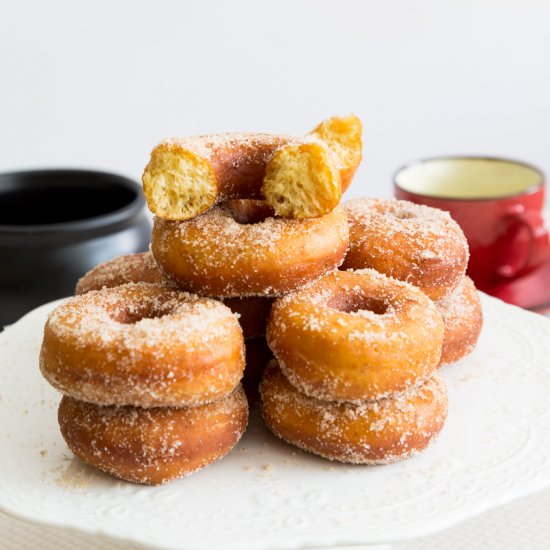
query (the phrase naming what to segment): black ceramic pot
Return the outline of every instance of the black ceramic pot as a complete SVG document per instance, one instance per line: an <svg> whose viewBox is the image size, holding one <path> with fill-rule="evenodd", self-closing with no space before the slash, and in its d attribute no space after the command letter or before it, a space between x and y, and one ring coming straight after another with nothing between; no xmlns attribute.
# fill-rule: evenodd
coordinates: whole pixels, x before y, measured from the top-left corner
<svg viewBox="0 0 550 550"><path fill-rule="evenodd" d="M29 171L0 174L0 328L15 321L25 313L41 304L73 293L76 281L87 271L99 263L118 255L147 250L150 241L151 231L150 221L145 212L145 203L140 186L134 181L114 174L80 170L56 170Z"/></svg>

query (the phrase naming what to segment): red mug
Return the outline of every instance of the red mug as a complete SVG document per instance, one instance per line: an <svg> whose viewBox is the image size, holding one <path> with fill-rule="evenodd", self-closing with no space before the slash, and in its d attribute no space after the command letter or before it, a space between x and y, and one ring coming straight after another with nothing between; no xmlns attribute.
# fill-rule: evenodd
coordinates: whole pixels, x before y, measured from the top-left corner
<svg viewBox="0 0 550 550"><path fill-rule="evenodd" d="M503 281L517 279L529 273L546 261L550 255L549 235L542 216L545 192L544 174L538 169L525 163L498 158L478 157L444 157L423 160L406 165L397 171L394 177L394 197L448 211L462 228L469 242L470 258L468 273L480 289L489 292Z"/></svg>

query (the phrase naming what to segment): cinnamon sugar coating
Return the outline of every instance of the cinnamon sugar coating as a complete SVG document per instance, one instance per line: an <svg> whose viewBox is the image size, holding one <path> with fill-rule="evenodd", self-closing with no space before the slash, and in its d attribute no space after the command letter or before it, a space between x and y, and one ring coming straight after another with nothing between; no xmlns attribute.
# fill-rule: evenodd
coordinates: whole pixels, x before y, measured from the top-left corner
<svg viewBox="0 0 550 550"><path fill-rule="evenodd" d="M150 252L125 255L116 257L96 266L78 280L75 290L76 295L82 294L94 290L100 290L104 288L110 288L131 282L136 283L140 282L164 285L170 284L162 275L156 264L155 260Z"/></svg>
<svg viewBox="0 0 550 550"><path fill-rule="evenodd" d="M172 408L168 407L147 409L132 407L103 406L83 402L64 396L59 406L58 417L62 435L72 452L85 462L107 473L131 482L152 485L156 485L191 474L228 454L237 443L246 429L248 418L248 405L243 391L240 386L229 395L214 403L188 408Z"/></svg>
<svg viewBox="0 0 550 550"><path fill-rule="evenodd" d="M155 218L152 239L152 252L158 264L166 276L185 290L218 297L255 296L274 297L290 291L337 268L343 260L348 247L349 230L345 213L341 207L337 207L330 213L320 217L300 220L273 217L272 213L266 215L264 202L228 201L191 220L177 222ZM243 213L243 203L247 203L245 216ZM252 213L256 210L260 211L259 217Z"/></svg>
<svg viewBox="0 0 550 550"><path fill-rule="evenodd" d="M367 269L354 271L336 271L314 283L275 301L268 321L267 340L285 375L300 391L316 398L331 401L351 401L375 400L403 391L431 374L439 363L443 337L443 321L434 303L416 287Z"/></svg>
<svg viewBox="0 0 550 550"><path fill-rule="evenodd" d="M481 304L478 293L473 282L469 277L465 276L455 290L449 295L437 301L436 305L444 320L444 334L440 366L453 363L472 352L477 342L483 323L483 318Z"/></svg>
<svg viewBox="0 0 550 550"><path fill-rule="evenodd" d="M350 248L341 269L350 269L373 268L380 272L418 287L432 299L437 300L450 293L459 283L465 273L469 256L467 241L461 229L448 213L437 209L404 201L363 198L349 201L343 205L348 215L350 227Z"/></svg>
<svg viewBox="0 0 550 550"><path fill-rule="evenodd" d="M179 406L199 405L219 399L234 389L241 379L244 366L244 343L241 329L235 316L227 307L217 301L145 283L130 283L118 287L96 291L70 298L51 313L46 324L40 357L40 369L48 382L65 394L80 400L103 405L130 405L142 407Z"/></svg>
<svg viewBox="0 0 550 550"><path fill-rule="evenodd" d="M155 284L177 290L178 285L163 275L151 253L147 252L116 257L95 267L83 276L76 285L75 294L83 294L90 291L116 287L131 282L137 283L142 282ZM245 339L261 337L265 335L267 320L271 307L272 299L260 296L252 296L248 297L221 298L221 301L235 313L237 314ZM245 203L249 201L241 201ZM243 208L247 208L246 204Z"/></svg>
<svg viewBox="0 0 550 550"><path fill-rule="evenodd" d="M267 366L260 388L263 418L267 426L280 438L302 449L332 460L356 464L386 464L406 458L425 449L441 431L446 420L448 399L445 384L437 373L420 385L411 388L406 392L393 397L372 402L344 403L322 401L299 392L284 376L275 360Z"/></svg>
<svg viewBox="0 0 550 550"><path fill-rule="evenodd" d="M190 219L204 212L214 205L229 199L262 199L268 202L277 215L294 218L314 217L329 213L338 203L342 193L348 186L362 158L361 123L356 116L327 118L306 136L273 135L258 133L231 133L167 139L154 148L143 175L143 188L150 210L158 217L171 220Z"/></svg>

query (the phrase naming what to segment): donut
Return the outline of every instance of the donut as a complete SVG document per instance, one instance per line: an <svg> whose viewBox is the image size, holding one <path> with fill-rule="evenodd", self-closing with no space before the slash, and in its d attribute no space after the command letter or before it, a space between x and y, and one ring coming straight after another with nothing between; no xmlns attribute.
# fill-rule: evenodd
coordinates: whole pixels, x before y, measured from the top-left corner
<svg viewBox="0 0 550 550"><path fill-rule="evenodd" d="M129 283L121 286L87 293L69 299L53 311L46 322L40 357L40 370L48 382L63 393L76 399L102 405L131 405L146 408L168 406L190 406L203 404L223 397L237 386L242 376L244 365L244 346L241 328L233 313L220 302L145 283Z"/></svg>
<svg viewBox="0 0 550 550"><path fill-rule="evenodd" d="M458 286L451 294L435 303L444 321L444 334L440 366L453 363L472 352L476 344L483 324L482 310L478 293L472 280L468 277L464 277Z"/></svg>
<svg viewBox="0 0 550 550"><path fill-rule="evenodd" d="M345 192L348 188L354 175L362 160L362 124L358 117L351 115L346 117L339 117L337 116L326 119L317 126L310 135L320 140L328 146L331 151L335 154L337 165L340 173L342 192Z"/></svg>
<svg viewBox="0 0 550 550"><path fill-rule="evenodd" d="M196 407L178 408L166 407L146 409L131 407L103 406L76 400L66 396L62 398L58 411L58 419L62 435L71 451L84 462L119 478L136 483L156 485L193 473L228 454L244 433L248 419L248 405L242 388L238 387L234 392L216 402Z"/></svg>
<svg viewBox="0 0 550 550"><path fill-rule="evenodd" d="M348 186L361 160L361 122L354 116L331 118L323 122L312 132L304 137L249 133L235 133L208 135L186 138L173 138L164 141L154 148L143 175L143 189L150 210L158 217L171 220L183 220L192 218L204 212L215 204L230 199L265 199L279 216L295 218L316 217L330 212L338 203L342 193Z"/></svg>
<svg viewBox="0 0 550 550"><path fill-rule="evenodd" d="M406 283L395 280L373 270L335 271L320 280L274 302L267 327L267 341L287 378L302 392L322 400L359 402L366 400L375 400L402 392L419 380L426 378L436 369L440 359L444 327L441 316L433 302L418 289Z"/></svg>
<svg viewBox="0 0 550 550"><path fill-rule="evenodd" d="M372 402L344 403L322 401L299 392L285 377L275 360L267 366L260 388L262 415L267 426L278 437L302 449L331 460L356 464L384 464L394 462L416 454L426 448L442 430L446 419L448 401L446 387L441 377L436 373L422 384L394 397Z"/></svg>
<svg viewBox="0 0 550 550"><path fill-rule="evenodd" d="M76 295L83 294L89 291L115 287L126 283L135 282L142 282L156 284L168 284L161 274L151 253L147 252L120 256L111 259L103 263L98 265L86 273L77 283L75 290Z"/></svg>
<svg viewBox="0 0 550 550"><path fill-rule="evenodd" d="M178 287L162 275L151 252L116 257L95 267L83 276L76 285L75 294L83 294L89 291L115 287L130 282L144 282L174 288ZM259 296L220 299L222 302L234 312L238 314L245 339L265 336L267 320L271 307L272 299Z"/></svg>
<svg viewBox="0 0 550 550"><path fill-rule="evenodd" d="M243 333L245 340L254 339L265 336L267 323L273 299L260 296L243 297L223 298L220 300L235 313L237 314Z"/></svg>
<svg viewBox="0 0 550 550"><path fill-rule="evenodd" d="M447 212L405 201L376 199L356 199L347 202L343 205L347 213L350 226L350 248L341 269L352 269L372 268L380 272L418 287L434 300L438 300L451 292L459 283L465 273L469 256L468 245L464 234L458 225Z"/></svg>
<svg viewBox="0 0 550 550"><path fill-rule="evenodd" d="M259 396L258 389L266 366L273 358L273 354L268 346L265 337L260 337L247 340L245 344L246 351L245 356L246 357L244 374L242 384L250 404L256 403Z"/></svg>
<svg viewBox="0 0 550 550"><path fill-rule="evenodd" d="M266 216L265 203L248 201L246 215L243 215L242 201L228 201L191 220L177 222L155 218L152 235L152 252L164 275L185 290L215 297L256 296L273 297L288 292L337 268L342 262L348 247L348 226L345 211L339 206L324 216L299 220Z"/></svg>

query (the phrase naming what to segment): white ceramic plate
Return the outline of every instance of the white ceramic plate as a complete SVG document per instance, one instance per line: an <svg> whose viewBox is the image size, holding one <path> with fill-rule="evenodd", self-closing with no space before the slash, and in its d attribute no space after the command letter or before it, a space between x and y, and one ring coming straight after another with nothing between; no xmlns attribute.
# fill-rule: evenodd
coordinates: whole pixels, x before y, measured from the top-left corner
<svg viewBox="0 0 550 550"><path fill-rule="evenodd" d="M306 548L390 542L433 533L492 507L550 486L550 323L544 318L483 296L485 324L479 345L471 356L443 371L450 387L450 414L443 434L424 454L400 463L377 467L340 465L312 456L284 444L269 434L254 414L248 433L230 456L193 476L156 488L138 486L116 480L85 465L71 456L59 433L55 412L60 396L41 379L36 362L46 315L56 304L49 304L34 311L0 334L0 505L5 511L37 522L125 539L153 547L194 550L216 548L247 550Z"/></svg>

